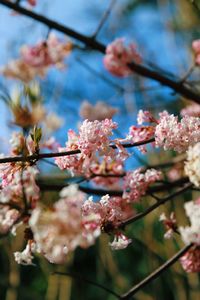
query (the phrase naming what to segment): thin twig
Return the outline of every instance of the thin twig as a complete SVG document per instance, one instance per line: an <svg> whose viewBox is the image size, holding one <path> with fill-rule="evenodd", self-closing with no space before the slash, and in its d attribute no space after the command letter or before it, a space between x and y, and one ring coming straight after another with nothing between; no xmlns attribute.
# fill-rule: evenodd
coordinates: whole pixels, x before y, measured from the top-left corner
<svg viewBox="0 0 200 300"><path fill-rule="evenodd" d="M10 157L0 158L0 164L3 163L15 162L26 161L35 161L46 158L50 158L67 156L72 155L79 154L82 152L79 149L75 150L61 152L43 153L28 155L26 157L19 155L21 156L16 156ZM156 139L152 138L151 139L134 143L127 143L123 144L122 142L122 146L126 148L136 147L142 145L154 142L154 140ZM110 147L114 149L117 149L117 146L113 144L110 144Z"/></svg>
<svg viewBox="0 0 200 300"><path fill-rule="evenodd" d="M164 204L168 201L177 196L180 195L192 187L192 185L193 184L189 183L182 188L181 188L172 194L166 197L162 198L162 199L151 206L143 212L139 213L128 219L120 224L120 227L124 228L124 227L137 221L150 213L160 206Z"/></svg>
<svg viewBox="0 0 200 300"><path fill-rule="evenodd" d="M117 196L121 197L123 195L123 191L121 190L101 189L93 188L89 187L79 186L79 190L80 190L87 194L94 195L103 196L107 194L111 196ZM147 189L147 194L150 193L160 192L164 191L169 190L169 186L171 188L183 185L184 184L189 182L188 178L184 177L182 178L172 182L166 183L165 184L152 186ZM67 186L67 182L62 182L54 184L52 184L46 183L39 178L37 181L37 183L39 186L41 190L56 191L58 191Z"/></svg>
<svg viewBox="0 0 200 300"><path fill-rule="evenodd" d="M183 77L180 81L181 84L184 84L185 82L190 76L193 72L196 66L197 65L192 65Z"/></svg>
<svg viewBox="0 0 200 300"><path fill-rule="evenodd" d="M109 5L107 9L105 11L101 20L100 21L98 26L96 30L92 36L92 38L94 38L95 39L99 33L105 23L109 16L116 2L116 0L111 0Z"/></svg>
<svg viewBox="0 0 200 300"><path fill-rule="evenodd" d="M187 245L178 252L152 273L139 283L137 284L127 292L122 295L121 295L120 299L126 300L131 298L138 290L140 290L149 283L156 279L158 277L166 270L171 266L190 249L193 245L191 244L189 245Z"/></svg>
<svg viewBox="0 0 200 300"><path fill-rule="evenodd" d="M5 0L0 0L0 4L1 4L20 13L41 23L49 27L65 34L78 40L83 43L87 46L94 50L96 50L104 54L105 54L106 46L92 38L79 33L72 29L50 19L45 17L30 10L24 8L20 6L15 3L9 2ZM162 84L162 85L170 87L171 89L185 97L196 102L196 103L200 103L200 95L192 90L192 89L185 85L168 77L162 73L151 69L146 66L133 62L128 65L132 71L144 77L146 77L156 81Z"/></svg>

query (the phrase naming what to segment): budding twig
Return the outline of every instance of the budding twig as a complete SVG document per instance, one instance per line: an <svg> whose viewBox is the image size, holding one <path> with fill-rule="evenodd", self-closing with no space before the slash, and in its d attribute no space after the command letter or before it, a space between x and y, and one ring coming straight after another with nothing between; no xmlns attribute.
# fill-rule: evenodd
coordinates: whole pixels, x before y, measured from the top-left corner
<svg viewBox="0 0 200 300"><path fill-rule="evenodd" d="M50 158L67 156L72 155L79 154L82 152L78 149L76 150L66 151L60 152L42 153L24 156L16 156L10 157L0 158L0 164L3 163L15 162L26 161L35 161L46 158ZM154 142L154 138L151 138L151 139L134 143L127 143L123 144L122 142L122 146L126 148L136 147L142 145ZM113 144L110 144L110 147L114 149L117 149L117 146Z"/></svg>

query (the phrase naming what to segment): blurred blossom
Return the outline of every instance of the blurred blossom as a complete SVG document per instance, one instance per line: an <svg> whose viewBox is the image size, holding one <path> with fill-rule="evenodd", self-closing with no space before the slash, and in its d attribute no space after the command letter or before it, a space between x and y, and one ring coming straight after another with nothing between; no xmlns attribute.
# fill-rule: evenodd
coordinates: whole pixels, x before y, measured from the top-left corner
<svg viewBox="0 0 200 300"><path fill-rule="evenodd" d="M200 117L200 105L196 103L191 103L193 104L188 105L184 108L182 109L180 113L182 117L187 116Z"/></svg>
<svg viewBox="0 0 200 300"><path fill-rule="evenodd" d="M200 272L200 247L192 247L189 251L184 254L180 259L181 264L184 270L189 273L194 272Z"/></svg>
<svg viewBox="0 0 200 300"><path fill-rule="evenodd" d="M98 120L101 121L105 119L112 119L112 118L118 111L118 109L114 108L113 107L108 105L104 102L103 101L99 101L94 105L91 104L87 101L83 101L80 108L80 115L83 119L87 119L90 121Z"/></svg>
<svg viewBox="0 0 200 300"><path fill-rule="evenodd" d="M179 228L183 242L186 244L194 243L196 245L200 246L200 204L197 202L191 201L185 203L184 206L186 213L189 219L191 224L190 226L182 227Z"/></svg>
<svg viewBox="0 0 200 300"><path fill-rule="evenodd" d="M174 212L171 212L170 216L168 219L165 214L166 213L162 213L159 218L159 221L163 222L164 225L166 229L166 231L164 235L165 240L166 239L169 239L173 237L174 232L177 232L177 222Z"/></svg>
<svg viewBox="0 0 200 300"><path fill-rule="evenodd" d="M195 56L195 61L196 65L200 65L200 40L194 40L192 43L192 48L194 52Z"/></svg>
<svg viewBox="0 0 200 300"><path fill-rule="evenodd" d="M124 77L131 75L134 72L129 68L128 64L132 62L134 62L138 64L141 63L141 59L140 55L137 51L137 47L134 43L130 43L127 47L124 42L124 38L118 38L108 45L106 49L106 53L104 57L104 65L107 70L112 74L116 76L123 77Z"/></svg>
<svg viewBox="0 0 200 300"><path fill-rule="evenodd" d="M43 123L45 128L45 133L48 132L46 133L50 134L58 129L62 126L64 122L63 118L61 118L55 113L49 113L49 115L48 113L44 119Z"/></svg>
<svg viewBox="0 0 200 300"><path fill-rule="evenodd" d="M187 160L185 163L185 172L189 179L195 186L200 187L200 142L198 143L192 147L189 147L188 151L187 152Z"/></svg>

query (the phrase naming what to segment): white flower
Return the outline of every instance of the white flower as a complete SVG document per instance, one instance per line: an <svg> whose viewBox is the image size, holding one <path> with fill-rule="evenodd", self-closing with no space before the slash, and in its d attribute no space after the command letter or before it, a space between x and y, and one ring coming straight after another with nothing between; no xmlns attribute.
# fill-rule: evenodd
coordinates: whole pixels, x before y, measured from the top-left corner
<svg viewBox="0 0 200 300"><path fill-rule="evenodd" d="M194 244L200 245L200 206L199 204L192 201L189 201L191 202L187 202L184 206L186 211L186 213L190 220L191 226L181 227L179 229L182 239L185 244L196 243Z"/></svg>
<svg viewBox="0 0 200 300"><path fill-rule="evenodd" d="M32 262L32 260L33 258L30 244L27 244L26 248L21 252L15 252L14 254L15 260L18 264L27 265L35 265Z"/></svg>
<svg viewBox="0 0 200 300"><path fill-rule="evenodd" d="M187 153L187 161L185 165L185 172L189 179L195 186L199 187L200 185L200 143L197 143L195 146L191 147L189 147L189 149Z"/></svg>
<svg viewBox="0 0 200 300"><path fill-rule="evenodd" d="M121 233L116 235L115 235L114 239L112 243L109 243L110 246L112 250L120 250L125 249L131 242L132 244L132 240L127 238L126 236Z"/></svg>

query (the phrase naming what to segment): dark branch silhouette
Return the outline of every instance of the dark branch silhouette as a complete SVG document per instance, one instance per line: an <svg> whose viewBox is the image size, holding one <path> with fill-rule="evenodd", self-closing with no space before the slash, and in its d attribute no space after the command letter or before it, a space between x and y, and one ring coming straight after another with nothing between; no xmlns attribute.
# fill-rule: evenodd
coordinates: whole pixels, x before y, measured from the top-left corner
<svg viewBox="0 0 200 300"><path fill-rule="evenodd" d="M67 35L81 42L88 47L94 50L96 50L104 54L106 50L106 46L101 43L97 41L92 37L89 37L85 35L81 34L74 30L66 26L52 20L25 8L15 3L9 2L5 0L0 0L0 4L12 9L21 14L39 22L47 26L51 29L54 29ZM153 70L146 66L132 62L129 66L133 71L142 76L149 78L169 87L177 93L181 94L183 96L200 104L200 94L196 93L185 83L180 80L176 81L164 75L160 72Z"/></svg>
<svg viewBox="0 0 200 300"><path fill-rule="evenodd" d="M139 283L132 288L127 292L122 295L121 295L120 299L126 300L131 298L138 290L140 290L149 283L156 279L158 277L166 270L176 262L177 262L179 258L183 256L193 245L191 244L189 245L188 245L183 248L172 257L168 260L162 265L152 273Z"/></svg>

